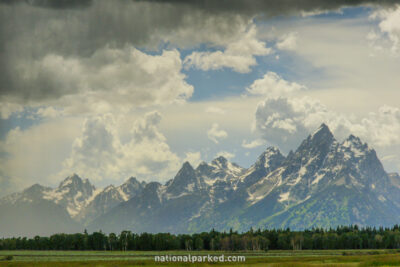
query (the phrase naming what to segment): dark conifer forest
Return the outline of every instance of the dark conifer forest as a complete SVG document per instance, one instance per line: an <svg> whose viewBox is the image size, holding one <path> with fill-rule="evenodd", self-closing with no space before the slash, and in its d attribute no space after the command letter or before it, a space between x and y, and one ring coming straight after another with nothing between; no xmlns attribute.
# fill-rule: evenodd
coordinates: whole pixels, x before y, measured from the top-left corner
<svg viewBox="0 0 400 267"><path fill-rule="evenodd" d="M299 231L293 231L289 229L271 230L251 230L241 233L233 231L225 232L210 231L201 233L176 235L168 233L160 233L156 234L146 233L137 234L130 231L123 231L119 234L112 233L108 234L101 232L68 234L59 233L46 237L36 236L32 238L18 237L0 239L0 250L99 250L116 251L137 250L142 251L189 250L219 250L223 251L264 250L303 250L346 249L400 249L400 232L399 225L389 228L374 228L368 227L362 228L355 226L343 226L333 229L314 228L309 230Z"/></svg>

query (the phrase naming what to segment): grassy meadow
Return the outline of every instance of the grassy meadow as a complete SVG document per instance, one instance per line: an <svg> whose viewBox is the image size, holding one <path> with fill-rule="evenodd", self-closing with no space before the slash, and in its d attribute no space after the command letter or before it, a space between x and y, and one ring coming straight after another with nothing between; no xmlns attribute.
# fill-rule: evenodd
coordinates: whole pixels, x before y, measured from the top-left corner
<svg viewBox="0 0 400 267"><path fill-rule="evenodd" d="M323 250L301 251L279 251L260 252L238 252L234 253L230 252L189 251L167 251L163 252L147 251L128 251L124 252L118 251L113 252L103 251L0 251L0 266L81 266L158 266L162 265L173 266L211 266L215 265L236 266L269 266L274 267L331 266L400 266L400 252L396 250ZM207 255L209 254L218 256L222 254L226 256L233 255L242 255L246 256L246 262L234 263L162 263L153 261L156 255L168 255ZM6 260L6 256L12 256L12 260Z"/></svg>

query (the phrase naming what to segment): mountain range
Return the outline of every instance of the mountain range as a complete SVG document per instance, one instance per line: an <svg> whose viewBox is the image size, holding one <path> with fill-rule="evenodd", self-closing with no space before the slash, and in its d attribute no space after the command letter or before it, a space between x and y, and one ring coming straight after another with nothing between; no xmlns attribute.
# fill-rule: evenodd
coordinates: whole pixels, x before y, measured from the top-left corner
<svg viewBox="0 0 400 267"><path fill-rule="evenodd" d="M89 231L120 232L125 229L135 232L161 232L182 233L208 231L213 228L217 230L247 230L251 227L304 229L314 227L331 227L354 224L362 226L391 226L400 222L400 176L396 173L386 173L375 151L357 137L351 135L342 142L336 140L327 125L322 124L316 131L308 136L295 151L291 151L285 156L276 147L268 147L249 168L243 168L221 156L208 163L202 162L195 168L186 161L174 178L163 184L156 182L140 182L133 176L120 186L111 185L103 189L96 189L87 179L83 180L75 173L61 182L57 188L50 188L36 184L19 193L15 193L0 199L0 236L20 236L47 235L58 232L67 233Z"/></svg>

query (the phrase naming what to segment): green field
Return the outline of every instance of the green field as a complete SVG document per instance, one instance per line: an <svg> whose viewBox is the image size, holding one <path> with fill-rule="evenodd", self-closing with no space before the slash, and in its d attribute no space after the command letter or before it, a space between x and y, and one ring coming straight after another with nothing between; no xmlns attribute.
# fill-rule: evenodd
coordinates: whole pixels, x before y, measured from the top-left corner
<svg viewBox="0 0 400 267"><path fill-rule="evenodd" d="M212 266L216 263L156 263L153 258L157 255L213 255L219 256L223 254L227 256L241 255L246 256L246 263L218 263L218 265L233 266L272 266L270 267L290 266L296 267L305 266L400 266L400 252L396 250L314 250L312 251L280 251L258 252L238 252L234 253L230 252L212 251L168 251L164 252L150 251L130 251L124 252L118 251L114 252L102 251L0 251L0 266L158 266L162 265L175 266ZM5 257L10 255L14 256L12 260L4 260Z"/></svg>

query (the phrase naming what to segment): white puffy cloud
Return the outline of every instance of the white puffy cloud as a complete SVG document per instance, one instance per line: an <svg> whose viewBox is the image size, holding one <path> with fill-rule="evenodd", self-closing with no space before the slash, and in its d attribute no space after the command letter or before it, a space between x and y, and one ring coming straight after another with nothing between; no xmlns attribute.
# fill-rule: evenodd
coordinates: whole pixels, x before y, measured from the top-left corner
<svg viewBox="0 0 400 267"><path fill-rule="evenodd" d="M162 118L160 113L156 111L155 112L151 112L146 114L144 118L144 119L136 121L132 131L134 141L137 143L141 142L146 139L151 140L156 140L165 141L165 137L158 131L158 126Z"/></svg>
<svg viewBox="0 0 400 267"><path fill-rule="evenodd" d="M265 95L271 97L276 97L284 95L305 89L306 87L302 85L298 84L294 82L289 82L280 77L279 75L274 72L268 72L260 79L255 80L247 89L248 92L255 95Z"/></svg>
<svg viewBox="0 0 400 267"><path fill-rule="evenodd" d="M258 104L256 111L255 118L255 128L268 142L278 146L287 151L297 146L299 141L310 133L310 129L315 129L320 123L325 121L329 114L326 108L317 101L306 97L304 98L293 99L283 98L268 98Z"/></svg>
<svg viewBox="0 0 400 267"><path fill-rule="evenodd" d="M383 38L387 37L392 43L391 49L394 53L398 53L400 50L400 5L387 9L380 9L376 11L371 14L371 18L380 20L379 25L379 31L385 36L369 35L369 39L373 38L375 41L378 37Z"/></svg>
<svg viewBox="0 0 400 267"><path fill-rule="evenodd" d="M65 165L69 172L74 172L87 177L94 177L91 179L100 180L101 175L110 175L111 171L109 169L116 165L118 156L121 156L118 143L111 131L107 128L102 118L98 117L99 118L90 119L86 120L83 128L82 135L74 141L71 157L66 160Z"/></svg>
<svg viewBox="0 0 400 267"><path fill-rule="evenodd" d="M248 142L245 140L242 141L242 147L249 149L255 148L261 146L265 144L265 141L261 139L257 139L255 140L254 140L250 142Z"/></svg>
<svg viewBox="0 0 400 267"><path fill-rule="evenodd" d="M112 118L104 117L98 117L86 120L81 136L75 140L74 146L71 155L64 163L64 172L75 172L86 177L89 177L95 181L100 181L111 179L119 181L133 175L148 180L165 180L171 177L178 168L180 163L179 157L174 153L170 149L163 134L157 129L161 119L161 115L156 111L144 114L146 115L136 121L132 128L131 135L131 139L124 143L113 129L115 129Z"/></svg>
<svg viewBox="0 0 400 267"><path fill-rule="evenodd" d="M217 123L213 123L212 127L208 130L207 134L208 138L214 142L214 143L218 144L221 139L224 139L228 137L228 136L227 132L221 129L219 129L219 124Z"/></svg>
<svg viewBox="0 0 400 267"><path fill-rule="evenodd" d="M230 68L239 73L247 73L251 71L251 67L257 64L255 56L267 55L271 53L272 49L266 47L265 43L257 39L257 30L255 25L251 24L237 39L227 44L224 51L206 52L194 52L185 58L184 63L187 67L195 67L205 71L210 70L215 70L223 68Z"/></svg>
<svg viewBox="0 0 400 267"><path fill-rule="evenodd" d="M279 40L276 45L277 48L281 50L295 50L297 46L298 37L298 33L296 32L292 32L282 36Z"/></svg>

